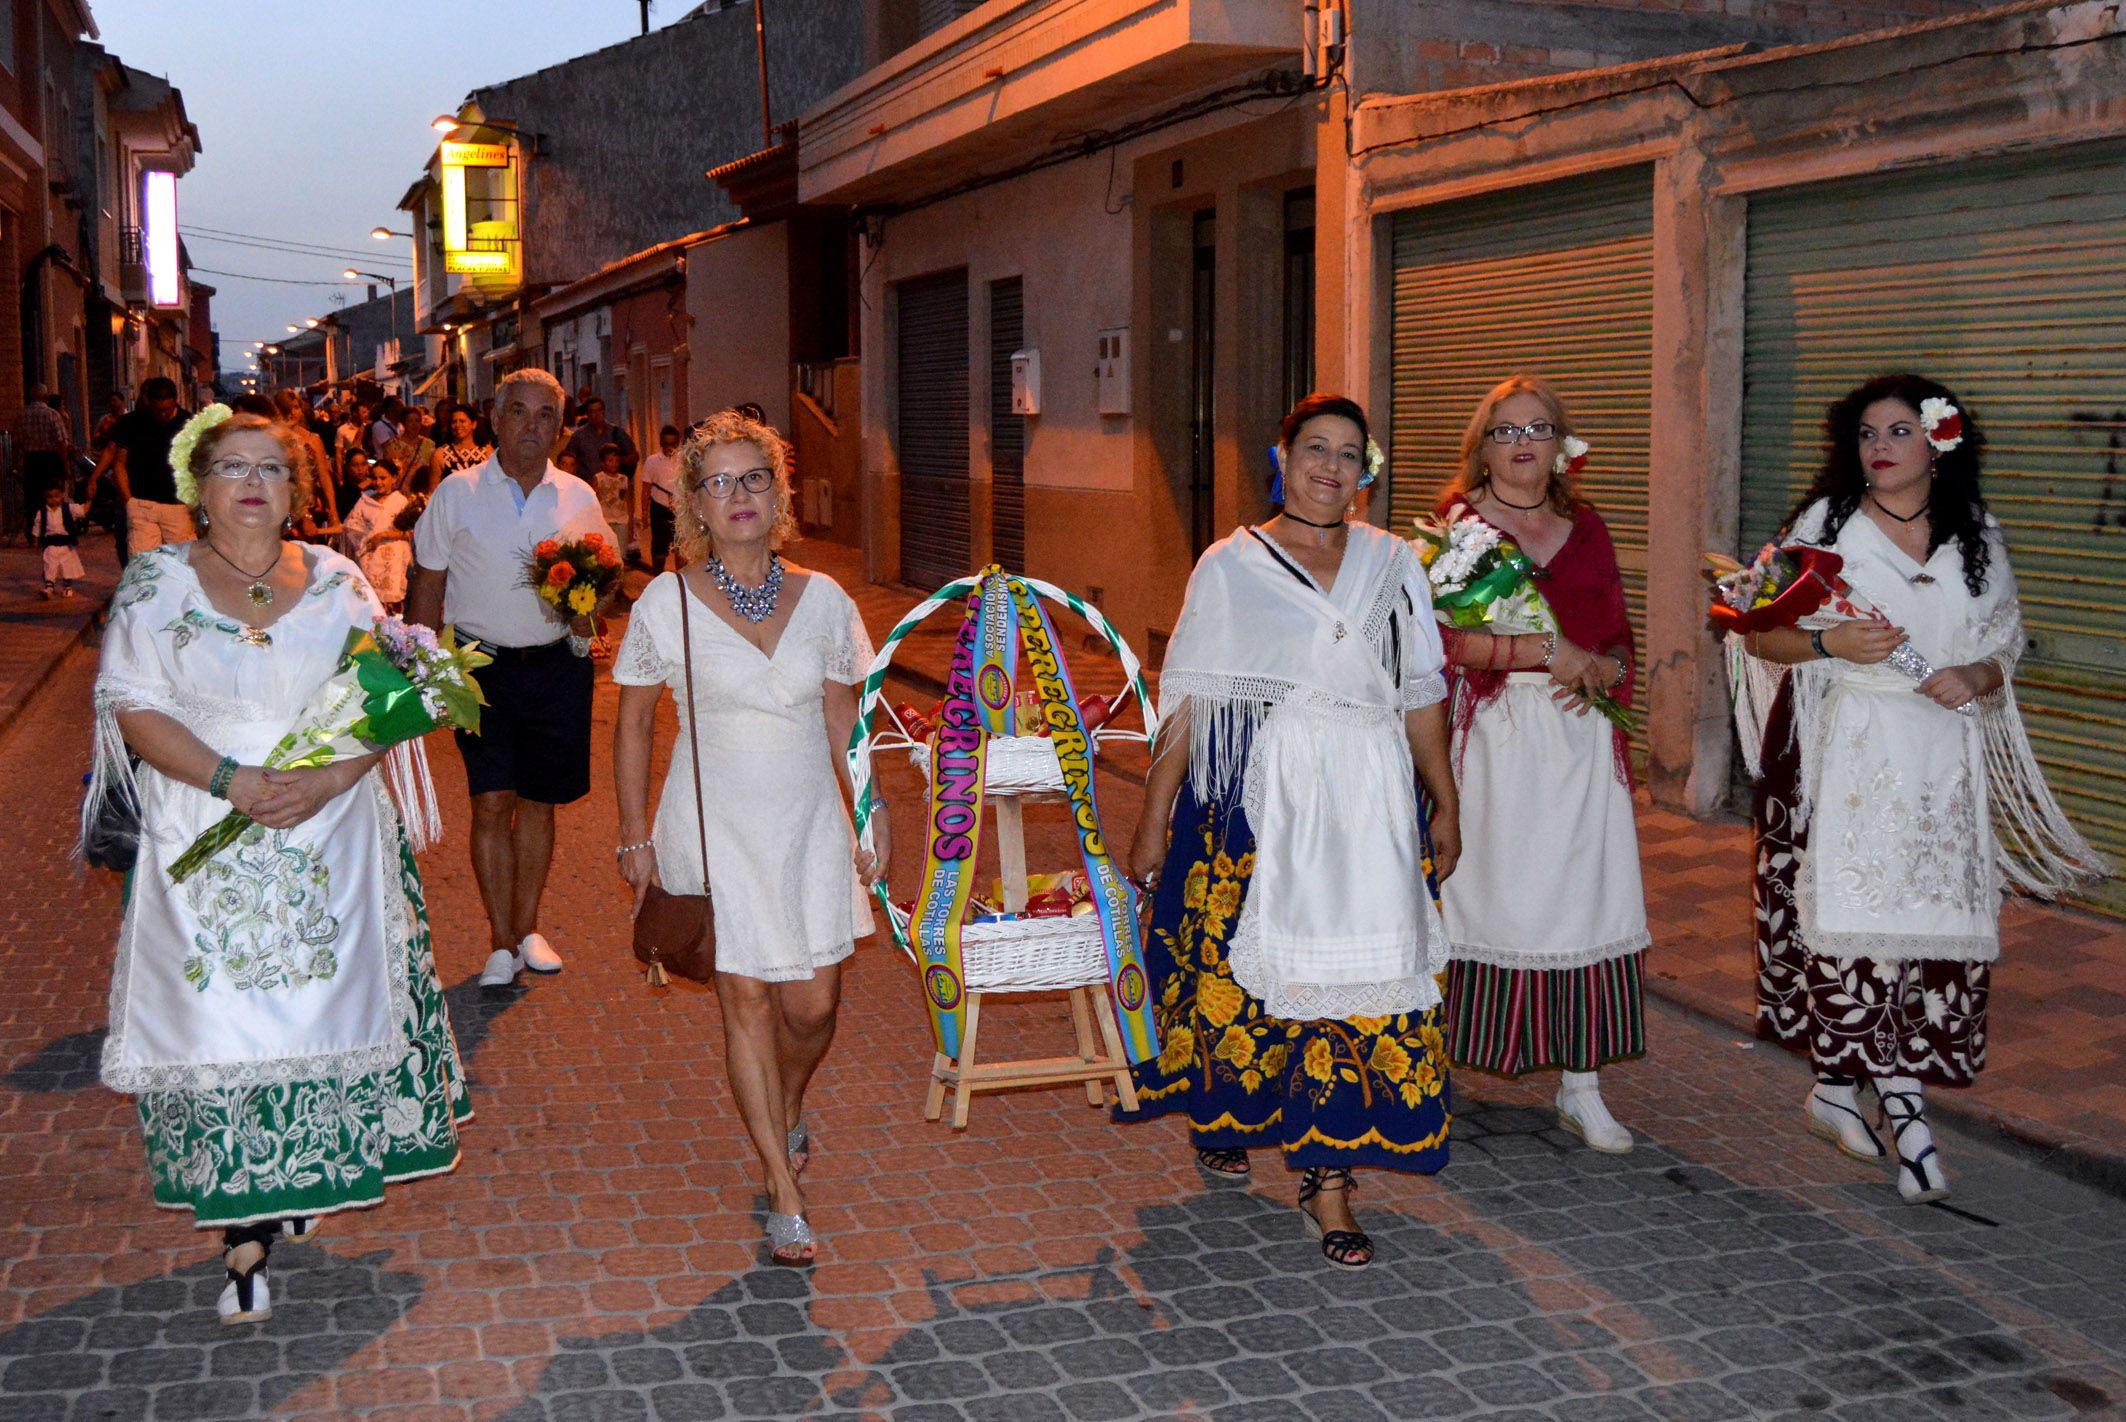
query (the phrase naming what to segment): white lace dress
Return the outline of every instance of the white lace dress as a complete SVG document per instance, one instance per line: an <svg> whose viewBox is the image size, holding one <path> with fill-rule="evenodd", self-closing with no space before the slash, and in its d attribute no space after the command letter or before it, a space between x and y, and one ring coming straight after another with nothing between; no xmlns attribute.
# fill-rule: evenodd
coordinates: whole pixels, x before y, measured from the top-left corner
<svg viewBox="0 0 2126 1422"><path fill-rule="evenodd" d="M354 565L336 552L310 547L311 584L294 606L262 632L223 615L207 598L180 543L134 556L114 596L96 686L99 788L130 781L139 797L142 831L117 949L101 1078L112 1089L137 1095L157 1204L194 1211L200 1223L226 1225L375 1204L387 1183L450 1170L459 1158L456 1126L471 1110L434 967L418 872L377 769L294 829L251 828L182 884L172 883L167 866L231 807L144 764L128 771L116 718L123 711L159 711L180 721L214 751L255 766L294 723L317 687L336 670L350 629L372 626L381 610Z"/></svg>
<svg viewBox="0 0 2126 1422"><path fill-rule="evenodd" d="M824 682L858 683L873 654L855 604L834 580L812 571L795 591L796 605L771 657L763 653L696 597L690 612L699 745L690 744L680 598L687 595L677 573L660 574L646 588L635 606L611 675L618 685L668 685L674 692L679 733L657 807L652 833L661 883L675 894L701 891L702 842L696 831L693 765L701 766L707 865L715 920L717 969L765 981L800 980L851 955L854 938L873 932L873 922L852 862L854 836L834 768L839 750L829 744L824 712Z"/></svg>
<svg viewBox="0 0 2126 1422"><path fill-rule="evenodd" d="M1866 666L1835 660L1803 663L1794 669L1804 802L1813 815L1796 885L1801 929L1812 952L1834 958L1992 960L1999 954L1998 919L2004 882L1990 802L1984 717L1958 715L1915 693L1915 682L1886 664ZM1985 590L1974 596L1965 586L1961 555L1954 542L1943 546L1922 566L1900 550L1863 514L1854 514L1829 545L1844 557L1844 579L1911 637L1912 644L1938 668L1995 658L2011 676L2023 642L2016 585L2000 533L1990 519L1985 535L1991 554ZM1820 502L1796 521L1796 540L1818 543L1825 518Z"/></svg>

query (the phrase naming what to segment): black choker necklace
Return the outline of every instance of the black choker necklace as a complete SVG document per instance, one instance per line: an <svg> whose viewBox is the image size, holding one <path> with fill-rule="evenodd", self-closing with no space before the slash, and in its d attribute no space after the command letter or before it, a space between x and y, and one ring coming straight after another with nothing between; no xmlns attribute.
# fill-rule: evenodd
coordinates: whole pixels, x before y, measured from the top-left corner
<svg viewBox="0 0 2126 1422"><path fill-rule="evenodd" d="M1909 516L1899 515L1887 508L1871 493L1868 498L1879 511L1902 524L1911 524L1927 514L1931 505L1931 498L1924 503L1915 513Z"/></svg>
<svg viewBox="0 0 2126 1422"><path fill-rule="evenodd" d="M1323 523L1310 520L1291 512L1288 507L1282 510L1283 517L1302 524L1319 529L1330 530L1343 527L1345 521L1340 518L1333 522Z"/></svg>
<svg viewBox="0 0 2126 1422"><path fill-rule="evenodd" d="M1523 511L1532 511L1543 508L1548 502L1548 498L1540 499L1534 504L1524 505L1518 504L1506 499L1499 493L1496 484L1491 484L1487 491L1491 498L1503 506Z"/></svg>

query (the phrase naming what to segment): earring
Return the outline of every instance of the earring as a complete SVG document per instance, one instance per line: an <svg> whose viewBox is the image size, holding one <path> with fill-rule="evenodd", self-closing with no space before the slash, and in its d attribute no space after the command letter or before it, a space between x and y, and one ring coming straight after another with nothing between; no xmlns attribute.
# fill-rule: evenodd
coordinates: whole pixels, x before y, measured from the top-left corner
<svg viewBox="0 0 2126 1422"><path fill-rule="evenodd" d="M210 527L210 517L207 511L202 507L197 509L197 517L199 530L203 533Z"/></svg>
<svg viewBox="0 0 2126 1422"><path fill-rule="evenodd" d="M292 531L293 524L292 515L284 517L282 532L286 534Z"/></svg>

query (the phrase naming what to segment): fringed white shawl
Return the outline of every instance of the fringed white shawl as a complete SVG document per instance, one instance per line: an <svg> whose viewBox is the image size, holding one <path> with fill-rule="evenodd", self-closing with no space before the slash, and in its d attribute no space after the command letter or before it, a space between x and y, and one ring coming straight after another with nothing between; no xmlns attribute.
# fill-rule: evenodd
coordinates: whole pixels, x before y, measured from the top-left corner
<svg viewBox="0 0 2126 1422"><path fill-rule="evenodd" d="M1402 713L1444 699L1443 656L1424 574L1405 542L1368 525L1351 525L1344 563L1327 593L1256 533L1246 529L1208 549L1195 570L1161 675L1162 714L1187 710L1191 787L1200 803L1224 802L1238 785L1257 841L1255 870L1230 947L1234 978L1277 1016L1293 1019L1391 1015L1424 1009L1439 1000L1432 976L1445 965L1445 935L1423 878L1414 780Z"/></svg>
<svg viewBox="0 0 2126 1422"><path fill-rule="evenodd" d="M1991 660L2001 668L2005 684L1981 701L1976 717L1957 716L1913 695L1914 683L1891 670L1830 659L1784 667L1750 656L1736 636L1726 646L1738 735L1751 776L1761 776L1767 720L1782 684L1790 690L1793 748L1800 753L1798 825L1808 825L1836 795L1834 832L1810 835L1814 873L1804 872L1803 892L1877 905L1886 921L1899 918L1889 901L1941 889L1945 875L1878 875L1881 824L1870 833L1868 815L1925 801L1931 824L1922 828L1945 850L1955 839L1945 822L1956 799L1951 781L1931 787L1913 783L1914 745L1900 745L1898 730L1915 730L1918 741L1960 743L1976 784L1973 804L1992 813L1978 824L1998 878L2048 900L2109 874L2112 868L2071 823L2050 790L2028 740L2012 687L2025 639L2015 581L1996 522L1988 521L1990 555L1985 592L1974 597L1964 585L1960 552L1946 544L1921 569L1862 514L1855 514L1829 545L1844 556L1846 580L1912 636L1914 645L1938 667ZM1817 951L1873 949L1877 956L1991 957L1980 943L1945 953L1922 952L1924 938L1885 927L1881 942L1841 941L1834 931ZM1793 530L1796 542L1821 543L1824 505L1806 510ZM1877 710L1897 712L1897 724L1864 713L1855 697L1889 697ZM1855 770L1880 766L1865 783L1849 783Z"/></svg>

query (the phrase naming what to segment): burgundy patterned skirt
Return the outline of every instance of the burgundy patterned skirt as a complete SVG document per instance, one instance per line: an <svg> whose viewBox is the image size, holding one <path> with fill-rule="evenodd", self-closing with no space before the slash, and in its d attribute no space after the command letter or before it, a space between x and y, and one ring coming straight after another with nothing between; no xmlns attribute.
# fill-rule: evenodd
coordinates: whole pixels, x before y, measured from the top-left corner
<svg viewBox="0 0 2126 1422"><path fill-rule="evenodd" d="M1984 1064L1990 963L1923 959L1822 958L1808 950L1799 925L1794 888L1800 857L1808 853L1807 830L1795 828L1799 766L1787 689L1781 688L1768 721L1761 775L1752 800L1756 851L1753 887L1758 984L1757 1035L1806 1052L1820 1074L1873 1078L1908 1075L1932 1086L1968 1086Z"/></svg>

